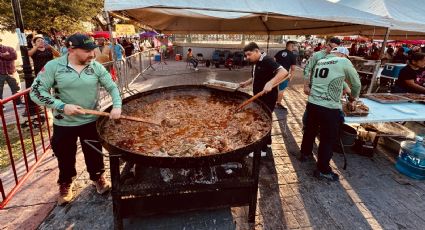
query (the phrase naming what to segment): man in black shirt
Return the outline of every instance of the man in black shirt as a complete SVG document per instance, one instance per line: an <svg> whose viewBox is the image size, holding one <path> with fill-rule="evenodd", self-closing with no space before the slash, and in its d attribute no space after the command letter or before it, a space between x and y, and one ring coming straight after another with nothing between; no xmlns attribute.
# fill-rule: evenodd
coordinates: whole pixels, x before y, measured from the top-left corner
<svg viewBox="0 0 425 230"><path fill-rule="evenodd" d="M282 98L283 100L283 95L284 89L288 86L289 82L292 78L292 74L294 74L296 65L296 55L293 53L295 42L289 40L286 44L286 49L279 51L274 57L277 62L287 70L290 74L290 79L287 80L279 84L279 91L277 101L277 105L279 105L285 109L285 108L281 103Z"/></svg>
<svg viewBox="0 0 425 230"><path fill-rule="evenodd" d="M39 35L35 35L32 41L32 48L28 51L28 55L32 58L33 62L34 72L34 76L37 77L38 73L43 69L44 65L55 57L59 57L60 53L54 49L51 45L49 45L41 34L37 34ZM29 115L26 110L22 115L25 116L32 116L36 114L37 109L37 105L28 97ZM33 84L34 78L28 80L29 86Z"/></svg>
<svg viewBox="0 0 425 230"><path fill-rule="evenodd" d="M400 70L399 76L395 84L393 91L395 93L416 93L425 94L425 53L413 53L410 57L409 64Z"/></svg>
<svg viewBox="0 0 425 230"><path fill-rule="evenodd" d="M248 61L254 64L252 71L252 78L244 82L239 83L241 87L245 87L252 83L253 83L253 93L256 94L262 91L266 91L266 94L258 98L262 101L267 105L271 113L272 113L275 107L278 94L278 90L277 87L272 87L277 83L281 82L289 73L281 66L263 52L261 52L257 44L252 42L244 47L244 52ZM268 140L268 145L271 145L271 138L269 135Z"/></svg>

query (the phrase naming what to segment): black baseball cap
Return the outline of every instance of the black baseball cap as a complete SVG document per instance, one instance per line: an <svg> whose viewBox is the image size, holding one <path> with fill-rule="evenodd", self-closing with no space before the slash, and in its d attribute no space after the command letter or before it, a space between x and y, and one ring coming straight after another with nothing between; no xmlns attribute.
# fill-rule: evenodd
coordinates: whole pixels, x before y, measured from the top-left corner
<svg viewBox="0 0 425 230"><path fill-rule="evenodd" d="M86 35L82 34L74 34L72 35L66 39L66 44L67 48L76 48L88 50L92 50L98 47L91 38Z"/></svg>
<svg viewBox="0 0 425 230"><path fill-rule="evenodd" d="M341 40L339 38L335 37L331 38L329 41L330 43L334 43L338 45L342 44L341 43Z"/></svg>

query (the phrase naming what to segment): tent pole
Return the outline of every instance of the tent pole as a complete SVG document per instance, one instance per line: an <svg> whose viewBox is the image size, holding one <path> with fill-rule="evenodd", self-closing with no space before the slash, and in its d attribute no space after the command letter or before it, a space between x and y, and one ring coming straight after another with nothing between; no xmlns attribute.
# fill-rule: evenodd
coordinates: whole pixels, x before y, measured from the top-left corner
<svg viewBox="0 0 425 230"><path fill-rule="evenodd" d="M268 33L267 40L267 48L266 53L268 53L269 49L270 33Z"/></svg>
<svg viewBox="0 0 425 230"><path fill-rule="evenodd" d="M367 91L367 94L370 94L372 91L378 75L380 71L381 59L383 58L385 50L386 44L387 46L387 41L389 37L390 32L390 28L387 28L386 32L382 45L380 53L379 60L378 59L375 66L375 70L373 75L371 81L370 85Z"/></svg>
<svg viewBox="0 0 425 230"><path fill-rule="evenodd" d="M384 57L385 49L386 45L387 47L387 43L389 36L390 30L391 29L387 28L385 36L383 41L382 46L380 53L380 60Z"/></svg>
<svg viewBox="0 0 425 230"><path fill-rule="evenodd" d="M108 11L104 11L104 16L106 19L107 24L110 38L110 40L112 48L111 54L112 58L112 59L115 63L116 59L115 53L114 51L115 49L113 41L113 35L112 26L110 20L109 14Z"/></svg>

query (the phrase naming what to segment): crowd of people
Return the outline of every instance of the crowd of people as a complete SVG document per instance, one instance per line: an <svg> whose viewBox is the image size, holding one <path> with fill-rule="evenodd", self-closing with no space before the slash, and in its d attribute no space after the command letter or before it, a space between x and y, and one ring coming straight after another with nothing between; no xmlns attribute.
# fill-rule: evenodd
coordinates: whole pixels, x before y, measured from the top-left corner
<svg viewBox="0 0 425 230"><path fill-rule="evenodd" d="M27 43L28 53L33 70L32 78L25 79L25 85L30 86L35 78L46 63L51 60L58 57L64 56L68 54L68 48L66 43L67 37L63 36L56 37L44 35L40 33L41 34L29 34L27 37ZM95 60L101 63L104 63L112 61L113 54L117 60L123 61L125 58L130 56L145 49L152 47L153 44L148 40L141 41L141 39L136 37L126 38L128 37L113 39L114 49L112 53L112 45L109 39L104 37L94 38L92 37L98 47L94 51L96 56ZM7 83L11 89L12 95L17 93L21 90L19 75L15 63L17 56L16 50L12 47L6 46L2 44L2 40L0 38L0 99L3 99L3 92L4 84ZM31 116L36 114L36 106L29 98L29 115L26 111L21 115L26 116ZM23 100L19 98L15 101L19 108L24 106ZM7 110L4 106L2 109Z"/></svg>
<svg viewBox="0 0 425 230"><path fill-rule="evenodd" d="M409 56L416 52L425 52L425 47L409 44L404 44L395 46L391 44L386 46L384 52L384 56L380 58L380 54L382 49L377 43L373 43L369 46L365 43L358 44L356 42L351 44L350 51L350 56L357 56L364 57L370 60L377 60L381 59L382 61L392 63L402 63L406 64L409 58Z"/></svg>
<svg viewBox="0 0 425 230"><path fill-rule="evenodd" d="M110 190L110 183L103 177L104 169L102 157L84 142L85 139L98 140L95 126L96 116L86 114L82 109L94 109L97 102L97 84L104 86L113 98L113 107L110 118L117 119L121 113L121 100L117 86L102 63L112 60L112 54L120 61L143 48L138 39L113 39L114 47L107 38L98 38L94 40L84 34L73 34L57 44L45 36L37 35L31 37L28 53L32 60L36 78L31 81L32 86L30 107L35 103L52 109L54 117L53 126L52 148L58 160L59 170L59 204L65 204L72 200L73 196L72 190L73 180L76 175L75 167L76 141L80 139L88 171L99 194ZM340 127L344 119L341 98L346 93L348 107L354 110L361 87L359 75L348 57L350 55L367 54L372 57L381 51L374 43L367 53L364 48L353 45L350 50L344 47L341 40L335 37L327 40L325 44L319 44L314 48L301 44L298 48L296 42L288 41L285 48L272 57L263 52L257 44L252 42L244 47L245 58L253 64L250 79L239 84L242 88L252 84L254 94L265 92L260 98L272 112L276 106L286 109L281 103L283 94L294 74L295 68L301 58L307 60L303 75L304 81L304 93L309 96L303 120L304 131L299 160L304 161L311 159L314 139L320 132L317 167L313 174L316 178L337 181L340 177L330 168L330 163ZM395 51L389 46L386 51L386 58L393 61L402 56L407 65L401 72L396 84L396 92L406 92L425 93L425 55L420 48L399 46ZM16 52L13 48L0 45L0 88L6 81L15 94L19 89L18 83L14 80ZM190 48L186 56L197 71L197 63ZM267 153L272 141L270 135L262 151L263 155ZM101 146L97 143L96 148L100 150ZM317 52L309 53L310 48ZM23 104L18 99L17 104Z"/></svg>

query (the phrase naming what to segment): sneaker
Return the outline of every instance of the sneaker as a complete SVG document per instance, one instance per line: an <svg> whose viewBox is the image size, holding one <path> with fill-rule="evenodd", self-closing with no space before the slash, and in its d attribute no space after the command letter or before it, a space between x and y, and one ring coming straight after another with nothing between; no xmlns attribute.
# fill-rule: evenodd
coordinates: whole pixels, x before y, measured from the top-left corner
<svg viewBox="0 0 425 230"><path fill-rule="evenodd" d="M193 70L197 71L200 69L196 68Z"/></svg>
<svg viewBox="0 0 425 230"><path fill-rule="evenodd" d="M105 178L102 174L99 179L97 181L93 181L93 185L96 187L97 193L102 194L110 190L111 188L111 183L105 179Z"/></svg>
<svg viewBox="0 0 425 230"><path fill-rule="evenodd" d="M25 106L25 104L21 103L20 103L15 106L18 108L24 108Z"/></svg>
<svg viewBox="0 0 425 230"><path fill-rule="evenodd" d="M325 179L329 181L339 181L339 175L333 172L330 172L326 174L319 172L321 171L316 170L313 172L313 176L319 179L319 180L324 179Z"/></svg>
<svg viewBox="0 0 425 230"><path fill-rule="evenodd" d="M69 203L73 198L73 190L72 192L73 183L61 183L59 186L59 195L58 199L57 204L61 206L62 205Z"/></svg>

